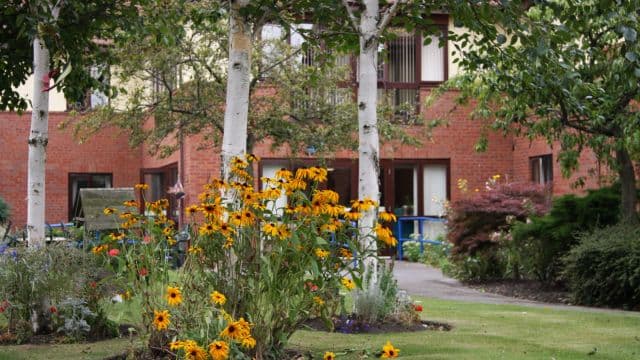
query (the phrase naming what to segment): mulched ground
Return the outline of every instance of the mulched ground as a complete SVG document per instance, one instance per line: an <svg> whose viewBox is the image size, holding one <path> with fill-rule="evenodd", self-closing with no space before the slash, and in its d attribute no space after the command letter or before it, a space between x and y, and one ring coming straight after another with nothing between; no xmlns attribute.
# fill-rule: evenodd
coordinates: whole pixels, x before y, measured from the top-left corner
<svg viewBox="0 0 640 360"><path fill-rule="evenodd" d="M410 323L395 321L388 321L370 324L352 317L347 318L333 318L335 332L356 334L361 333L365 333L376 334L394 332L410 332L431 330L432 331L449 331L454 327L449 324L432 321L424 320L417 322ZM321 331L329 331L325 323L320 319L312 319L304 323L303 328Z"/></svg>
<svg viewBox="0 0 640 360"><path fill-rule="evenodd" d="M537 281L529 280L503 280L501 281L494 281L479 283L465 283L465 285L480 291L511 297L541 302L571 305L570 293L564 288L560 286L550 286Z"/></svg>

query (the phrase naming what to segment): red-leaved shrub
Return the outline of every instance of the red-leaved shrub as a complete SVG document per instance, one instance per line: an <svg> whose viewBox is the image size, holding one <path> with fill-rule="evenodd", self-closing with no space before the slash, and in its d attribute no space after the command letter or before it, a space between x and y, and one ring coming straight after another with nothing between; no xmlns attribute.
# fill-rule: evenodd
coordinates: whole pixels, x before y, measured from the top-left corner
<svg viewBox="0 0 640 360"><path fill-rule="evenodd" d="M477 252L494 246L498 243L496 238L493 234L507 227L508 217L513 217L513 220L523 220L532 215L541 215L547 212L550 206L550 192L548 188L541 185L526 183L495 183L483 191L474 194L451 204L448 215L448 239L454 246L452 251L454 255L473 255Z"/></svg>

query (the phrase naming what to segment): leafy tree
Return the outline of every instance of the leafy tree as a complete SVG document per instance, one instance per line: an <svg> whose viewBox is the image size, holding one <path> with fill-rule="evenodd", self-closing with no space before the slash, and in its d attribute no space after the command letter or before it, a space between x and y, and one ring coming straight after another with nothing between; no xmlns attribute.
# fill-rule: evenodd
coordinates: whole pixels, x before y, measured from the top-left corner
<svg viewBox="0 0 640 360"><path fill-rule="evenodd" d="M198 134L202 135L202 147L216 147L222 145L224 130L224 105L226 100L227 72L224 65L228 58L228 45L224 9L213 11L206 3L173 1L171 5L146 9L139 28L115 38L113 49L117 64L113 80L121 85L118 97L106 106L79 115L73 125L76 136L83 141L105 126L115 125L127 132L132 147L145 143L150 145L151 153L162 157L170 155L178 148L181 138ZM255 144L266 138L271 139L274 147L288 146L293 154L301 153L307 146L314 146L318 153L326 155L343 148L355 149L358 143L352 135L356 132L355 109L351 87L351 74L348 66L336 66L336 58L342 55L336 50L327 51L326 41L315 34L315 30L292 23L274 22L253 30L259 34L264 26L281 25L282 31L277 37L265 39L256 34L252 35L252 62L249 89L250 96L246 140L247 151L251 152ZM398 139L403 142L416 143L402 129L392 125L393 109L389 106L380 106L378 110L385 139ZM295 33L296 38L305 40L302 45L291 46L286 38ZM151 117L154 121L152 127L144 126Z"/></svg>
<svg viewBox="0 0 640 360"><path fill-rule="evenodd" d="M494 19L504 24L503 31L499 32L482 17L483 8L471 8L467 13L470 28L483 39L468 47L474 36L470 34L460 36L457 48L462 55L458 63L467 72L449 85L463 90L461 100L478 99L477 114L495 117L492 128L533 138L543 137L551 144L558 140L561 147L559 159L566 177L579 166L578 159L582 150L588 148L593 150L599 158L606 160L618 173L622 186L621 211L625 217L636 219L637 194L632 155L637 154L640 143L640 119L636 103L640 98L640 44L638 40L638 7L636 2L616 1L556 1L534 2L523 16L506 11Z"/></svg>
<svg viewBox="0 0 640 360"><path fill-rule="evenodd" d="M60 0L54 1L42 0L26 2L10 0L4 2L0 12L1 29L0 42L0 109L24 110L28 104L16 91L17 86L25 81L31 73L34 78L33 85L31 126L29 138L28 179L28 205L27 224L29 245L37 247L44 245L45 205L45 172L46 148L48 141L48 125L49 91L55 87L60 87L68 98L76 98L88 88L100 86L99 81L90 76L89 68L105 55L96 39L103 39L135 12L135 1L86 2L77 0Z"/></svg>

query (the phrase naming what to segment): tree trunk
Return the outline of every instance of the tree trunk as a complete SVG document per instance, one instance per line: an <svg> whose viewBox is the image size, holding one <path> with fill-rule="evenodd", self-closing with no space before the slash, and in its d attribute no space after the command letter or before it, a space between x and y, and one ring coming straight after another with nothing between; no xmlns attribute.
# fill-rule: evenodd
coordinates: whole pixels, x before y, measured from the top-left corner
<svg viewBox="0 0 640 360"><path fill-rule="evenodd" d="M363 2L365 6L360 18L360 40L358 101L359 153L359 199L369 198L379 203L379 138L377 124L377 62L378 40L377 36L378 0L367 0ZM369 287L374 286L377 282L377 247L376 238L372 234L376 221L377 208L365 212L358 223L359 239L365 250L364 270L371 275Z"/></svg>
<svg viewBox="0 0 640 360"><path fill-rule="evenodd" d="M27 215L28 246L36 248L44 245L45 237L45 178L46 148L48 141L48 120L49 92L44 87L48 87L48 75L50 71L49 66L49 52L44 43L37 35L33 41L33 61L34 71L31 125L29 140L27 192L28 196Z"/></svg>
<svg viewBox="0 0 640 360"><path fill-rule="evenodd" d="M638 222L637 211L636 213L637 198L636 181L633 163L628 152L625 148L616 150L616 158L621 186L621 213L623 220Z"/></svg>
<svg viewBox="0 0 640 360"><path fill-rule="evenodd" d="M248 5L249 0L232 0L231 4L229 24L229 51L228 74L226 98L226 106L224 120L224 129L222 145L222 175L224 180L229 180L230 161L233 157L240 156L246 152L250 81L251 59L251 27L240 13L240 9Z"/></svg>

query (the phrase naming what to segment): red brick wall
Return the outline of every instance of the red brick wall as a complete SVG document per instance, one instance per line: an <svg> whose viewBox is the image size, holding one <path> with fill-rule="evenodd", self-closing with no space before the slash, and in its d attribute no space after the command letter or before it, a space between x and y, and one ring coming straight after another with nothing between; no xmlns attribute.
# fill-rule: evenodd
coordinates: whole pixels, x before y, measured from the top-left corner
<svg viewBox="0 0 640 360"><path fill-rule="evenodd" d="M600 166L593 152L589 150L584 150L579 159L579 169L568 178L563 177L558 159L558 155L560 150L560 146L557 142L551 146L543 139L531 141L523 138L514 138L513 166L514 172L514 178L520 181L528 181L531 179L530 158L536 156L552 154L553 168L553 191L554 195L559 195L569 193L582 193L587 189L600 187L598 174L603 175L607 171L604 165ZM584 177L585 181L585 186L576 188L575 184L580 177Z"/></svg>
<svg viewBox="0 0 640 360"><path fill-rule="evenodd" d="M59 130L57 125L67 117L66 113L55 112L49 114L49 140L47 150L46 177L46 221L53 222L68 220L68 173L113 173L113 187L126 187L138 182L141 159L140 150L128 147L127 137L114 130L105 130L96 135L83 144L79 144L74 141L69 130ZM30 125L31 114L27 112L20 116L15 113L0 112L0 142L3 154L0 158L0 196L8 202L12 210L12 221L15 226L23 226L26 222L26 202L28 150L27 141Z"/></svg>

